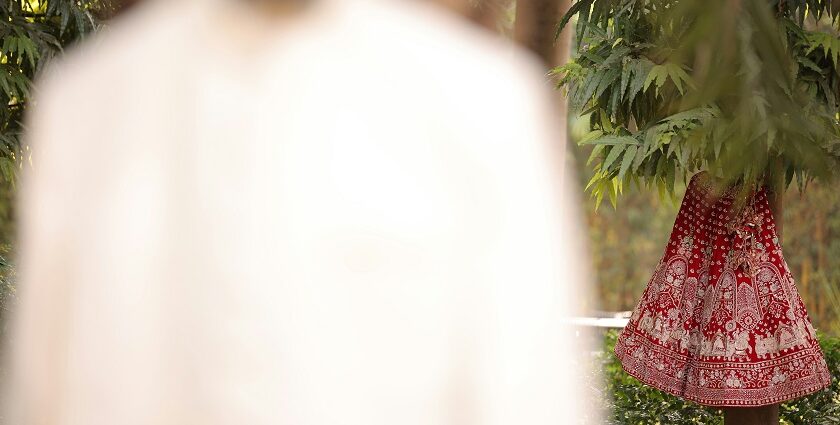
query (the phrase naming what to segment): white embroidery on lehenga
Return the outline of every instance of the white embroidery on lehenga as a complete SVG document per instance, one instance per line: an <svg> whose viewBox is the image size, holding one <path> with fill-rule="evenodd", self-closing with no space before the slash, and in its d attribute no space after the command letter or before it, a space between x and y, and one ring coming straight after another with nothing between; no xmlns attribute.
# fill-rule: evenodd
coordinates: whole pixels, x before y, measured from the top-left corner
<svg viewBox="0 0 840 425"><path fill-rule="evenodd" d="M631 317L630 322L618 338L615 351L627 371L643 381L658 388L704 404L719 406L750 406L775 403L812 392L829 384L830 377L811 324L779 247L765 194L756 195L737 223L732 223L733 203L731 199L710 200L705 197L697 179L693 179L681 208L664 256L659 263Z"/></svg>

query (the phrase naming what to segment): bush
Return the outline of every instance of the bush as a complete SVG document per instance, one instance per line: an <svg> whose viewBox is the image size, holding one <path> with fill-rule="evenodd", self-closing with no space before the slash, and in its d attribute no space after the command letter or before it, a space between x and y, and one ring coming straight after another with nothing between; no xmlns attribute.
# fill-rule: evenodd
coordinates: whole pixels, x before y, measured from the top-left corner
<svg viewBox="0 0 840 425"><path fill-rule="evenodd" d="M600 400L608 414L606 423L611 424L644 425L677 425L690 424L717 425L723 423L723 415L720 409L706 407L679 398L647 386L624 372L613 351L618 332L613 330L606 332L603 351L596 356L600 363L606 390L601 395ZM819 335L820 342L832 375L832 383L830 387L817 393L782 404L780 408L780 423L786 425L813 425L840 424L840 362L840 339Z"/></svg>

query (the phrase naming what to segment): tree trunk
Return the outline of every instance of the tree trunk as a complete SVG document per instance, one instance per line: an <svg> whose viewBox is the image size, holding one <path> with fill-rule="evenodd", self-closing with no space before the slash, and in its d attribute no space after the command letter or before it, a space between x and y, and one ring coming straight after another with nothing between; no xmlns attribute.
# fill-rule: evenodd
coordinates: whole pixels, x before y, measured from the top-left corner
<svg viewBox="0 0 840 425"><path fill-rule="evenodd" d="M775 425L779 424L779 404L774 404L767 406L739 408L728 408L724 409L724 425Z"/></svg>
<svg viewBox="0 0 840 425"><path fill-rule="evenodd" d="M738 408L724 408L724 425L779 425L779 403L766 406ZM784 213L784 186L783 182L768 182L768 200L771 212L775 218L776 230L780 245L782 245Z"/></svg>
<svg viewBox="0 0 840 425"><path fill-rule="evenodd" d="M544 63L547 70L566 63L569 58L572 30L569 24L555 41L555 32L560 19L568 10L571 5L571 0L518 0L516 4L514 30L514 38L517 42L535 53ZM561 128L567 128L567 108L565 100L558 93L557 110Z"/></svg>
<svg viewBox="0 0 840 425"><path fill-rule="evenodd" d="M521 44L531 50L546 63L547 67L554 67L568 60L570 31L565 31L555 44L554 38L556 27L560 19L570 6L570 0L521 0L516 2L516 18L514 28L514 38Z"/></svg>

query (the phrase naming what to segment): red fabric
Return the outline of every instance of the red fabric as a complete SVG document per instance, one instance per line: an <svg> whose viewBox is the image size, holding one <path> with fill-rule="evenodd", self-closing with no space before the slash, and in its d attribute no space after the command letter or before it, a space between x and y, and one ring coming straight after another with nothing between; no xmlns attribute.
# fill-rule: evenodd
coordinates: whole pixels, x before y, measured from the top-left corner
<svg viewBox="0 0 840 425"><path fill-rule="evenodd" d="M733 189L720 196L714 196L708 175L701 173L692 178L678 215L665 252L628 324L619 337L614 351L627 372L645 383L661 390L701 404L713 406L758 406L776 403L805 395L830 385L830 375L806 311L782 254L765 190L758 190L740 209L733 203Z"/></svg>

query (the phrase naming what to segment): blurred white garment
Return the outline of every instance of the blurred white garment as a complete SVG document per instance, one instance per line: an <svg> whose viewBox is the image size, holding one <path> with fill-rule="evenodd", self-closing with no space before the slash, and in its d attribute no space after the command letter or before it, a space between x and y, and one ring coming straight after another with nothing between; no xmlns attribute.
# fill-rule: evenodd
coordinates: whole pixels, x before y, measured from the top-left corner
<svg viewBox="0 0 840 425"><path fill-rule="evenodd" d="M33 166L24 177L21 211L20 307L16 318L11 423L33 425L248 424L428 425L433 424L565 425L580 416L580 385L569 357L578 349L559 324L579 300L573 286L585 280L574 196L562 195L563 132L554 127L549 94L536 62L501 42L429 6L409 1L320 0L293 16L265 16L244 2L183 0L145 4L63 60L44 80L30 124Z"/></svg>

